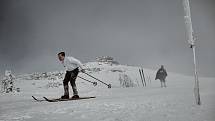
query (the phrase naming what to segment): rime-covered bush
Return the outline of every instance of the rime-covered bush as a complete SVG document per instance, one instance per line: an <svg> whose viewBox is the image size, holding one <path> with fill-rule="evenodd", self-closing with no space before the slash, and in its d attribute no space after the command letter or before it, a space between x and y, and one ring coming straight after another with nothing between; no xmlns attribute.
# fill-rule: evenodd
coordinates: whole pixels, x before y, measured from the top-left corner
<svg viewBox="0 0 215 121"><path fill-rule="evenodd" d="M57 88L61 86L62 84L62 83L54 81L52 81L48 82L48 84L46 86L46 88Z"/></svg>
<svg viewBox="0 0 215 121"><path fill-rule="evenodd" d="M1 92L4 93L16 92L18 88L16 89L14 85L15 77L12 73L11 71L6 70L5 73L5 75L1 81Z"/></svg>
<svg viewBox="0 0 215 121"><path fill-rule="evenodd" d="M135 84L128 75L124 74L119 74L120 87L121 86L125 88L130 87L135 87Z"/></svg>

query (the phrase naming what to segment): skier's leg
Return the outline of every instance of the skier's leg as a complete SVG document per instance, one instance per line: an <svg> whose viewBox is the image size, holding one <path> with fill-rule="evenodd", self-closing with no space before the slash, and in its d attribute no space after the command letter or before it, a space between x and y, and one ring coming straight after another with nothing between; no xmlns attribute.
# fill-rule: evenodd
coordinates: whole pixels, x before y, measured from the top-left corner
<svg viewBox="0 0 215 121"><path fill-rule="evenodd" d="M68 82L63 81L65 82L63 82L64 88L64 96L68 96L69 95L69 91Z"/></svg>
<svg viewBox="0 0 215 121"><path fill-rule="evenodd" d="M73 71L71 75L71 78L70 83L72 87L73 91L73 95L76 97L78 97L78 93L76 83L75 82L79 72L78 68L77 68L74 70Z"/></svg>
<svg viewBox="0 0 215 121"><path fill-rule="evenodd" d="M71 73L72 72L67 71L65 77L63 81L64 91L64 96L61 97L63 98L69 98L69 89L68 82L70 81Z"/></svg>
<svg viewBox="0 0 215 121"><path fill-rule="evenodd" d="M168 87L166 85L166 80L164 80L164 87Z"/></svg>
<svg viewBox="0 0 215 121"><path fill-rule="evenodd" d="M161 89L163 86L162 80L160 80L160 81L161 85Z"/></svg>
<svg viewBox="0 0 215 121"><path fill-rule="evenodd" d="M75 80L74 78L71 82L71 84L73 91L73 95L78 95L77 87L75 81Z"/></svg>

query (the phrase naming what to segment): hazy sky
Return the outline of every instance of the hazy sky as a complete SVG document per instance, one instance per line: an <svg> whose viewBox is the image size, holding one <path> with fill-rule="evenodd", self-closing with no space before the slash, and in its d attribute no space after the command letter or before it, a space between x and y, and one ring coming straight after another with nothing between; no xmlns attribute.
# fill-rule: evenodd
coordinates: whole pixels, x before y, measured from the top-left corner
<svg viewBox="0 0 215 121"><path fill-rule="evenodd" d="M193 71L192 51L188 46L185 35L184 13L182 4L182 0L0 0L0 65L1 75L6 68L12 70L17 73L21 73L39 71L50 71L62 69L55 55L60 51L66 51L66 53L79 59L83 62L93 61L95 57L104 55L112 56L118 61L123 64L142 66L148 68L157 69L162 63L168 71L192 75ZM198 68L201 76L215 76L215 0L191 0L191 10L194 29L198 36L197 55L199 67Z"/></svg>

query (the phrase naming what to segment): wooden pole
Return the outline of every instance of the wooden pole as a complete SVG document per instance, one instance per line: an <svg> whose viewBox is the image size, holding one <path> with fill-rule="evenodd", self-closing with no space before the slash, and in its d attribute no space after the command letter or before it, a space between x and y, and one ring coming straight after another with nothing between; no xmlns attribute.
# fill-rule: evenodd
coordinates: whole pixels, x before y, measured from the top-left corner
<svg viewBox="0 0 215 121"><path fill-rule="evenodd" d="M192 46L193 52L194 66L194 74L195 78L194 93L194 97L195 95L197 105L201 105L200 95L199 90L199 83L197 69L196 54L196 46Z"/></svg>
<svg viewBox="0 0 215 121"><path fill-rule="evenodd" d="M188 43L190 44L190 48L192 48L193 52L194 69L194 76L195 80L194 91L194 95L196 100L196 104L199 105L201 105L199 90L199 83L197 70L196 49L196 38L194 38L194 33L192 25L191 14L190 9L189 0L183 0L183 5L185 14L184 19L185 19L185 23L187 31L188 39Z"/></svg>

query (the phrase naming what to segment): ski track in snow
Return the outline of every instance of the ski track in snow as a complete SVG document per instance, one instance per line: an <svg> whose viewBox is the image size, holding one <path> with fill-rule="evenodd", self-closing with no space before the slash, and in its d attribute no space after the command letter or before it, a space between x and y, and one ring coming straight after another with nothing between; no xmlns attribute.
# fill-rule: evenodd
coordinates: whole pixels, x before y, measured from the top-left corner
<svg viewBox="0 0 215 121"><path fill-rule="evenodd" d="M122 88L117 87L109 89L106 87L94 87L89 83L77 80L77 85L79 89L80 96L96 96L96 99L79 100L60 102L36 102L30 97L33 95L40 99L44 96L52 98L61 96L63 93L62 85L60 88L53 88L47 89L43 87L47 84L47 80L38 81L36 80L19 80L17 85L22 89L21 93L9 94L0 94L0 121L60 121L58 120L67 121L71 120L74 121L215 121L215 93L213 87L215 83L215 79L211 78L200 78L200 90L202 102L202 106L197 106L194 101L193 90L193 78L191 77L174 74L170 73L167 82L167 88L160 88L160 84L158 80L152 80L152 83L146 87ZM94 75L100 78L107 79L111 81L118 81L115 76L107 78L111 73L107 72L94 74ZM140 79L139 77L135 76L134 69L131 67L131 72L132 78L136 78ZM36 85L32 85L32 83L36 83ZM151 74L153 72L147 71ZM118 85L118 82L114 83Z"/></svg>

